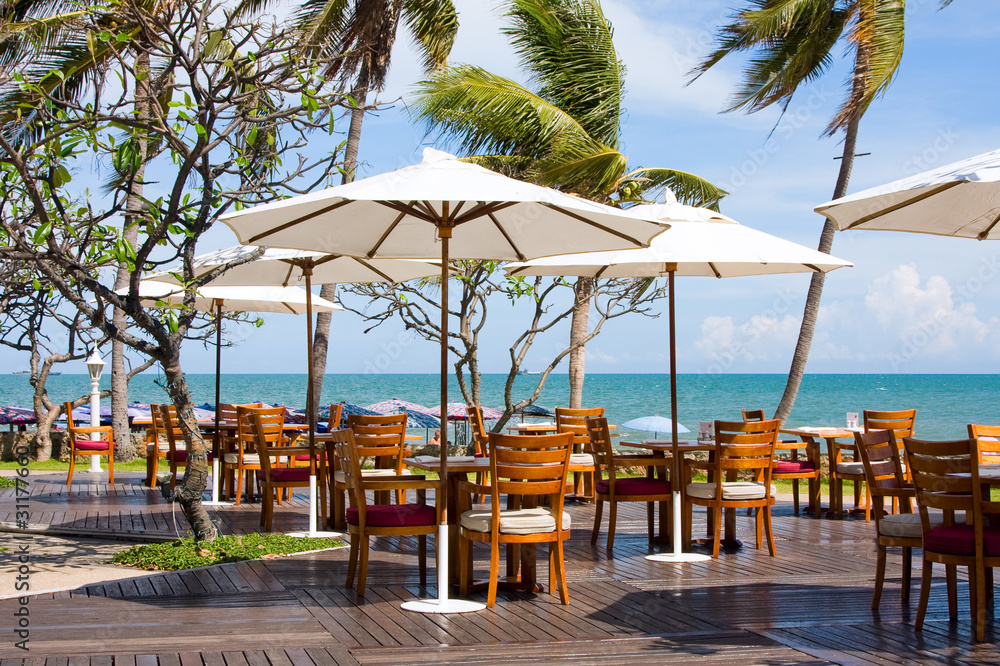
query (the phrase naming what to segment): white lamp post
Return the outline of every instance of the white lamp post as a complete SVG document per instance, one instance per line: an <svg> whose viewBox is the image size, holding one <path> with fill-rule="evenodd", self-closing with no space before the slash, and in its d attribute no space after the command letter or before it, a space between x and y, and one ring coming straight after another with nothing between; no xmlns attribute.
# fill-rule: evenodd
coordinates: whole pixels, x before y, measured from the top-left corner
<svg viewBox="0 0 1000 666"><path fill-rule="evenodd" d="M86 364L91 381L91 399L90 406L91 414L90 418L92 427L96 427L100 426L101 415L100 414L100 393L99 384L105 363L101 358L96 348L87 360ZM91 463L88 471L92 473L100 473L103 471L100 466L100 456L90 456ZM91 440L100 440L100 433L95 432L91 434Z"/></svg>

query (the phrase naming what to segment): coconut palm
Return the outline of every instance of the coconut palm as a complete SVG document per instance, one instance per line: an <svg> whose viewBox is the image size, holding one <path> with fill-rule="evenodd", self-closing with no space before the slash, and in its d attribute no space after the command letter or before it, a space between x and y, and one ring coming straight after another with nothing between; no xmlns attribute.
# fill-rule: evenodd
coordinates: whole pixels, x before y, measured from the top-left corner
<svg viewBox="0 0 1000 666"><path fill-rule="evenodd" d="M351 87L354 104L344 154L343 183L351 182L355 175L363 121L369 93L383 90L390 66L392 48L396 39L400 22L404 22L422 57L425 70L429 72L445 64L458 29L457 13L451 0L307 0L294 16L301 29L303 46L311 55L324 57L331 63L326 74ZM317 317L313 346L313 378L312 395L317 405L321 394L327 358L331 313L320 313ZM320 297L334 300L336 285L322 285Z"/></svg>
<svg viewBox="0 0 1000 666"><path fill-rule="evenodd" d="M419 84L414 107L417 117L472 156L475 161L514 176L607 203L635 202L669 189L683 202L714 207L725 192L699 177L676 169L640 167L630 168L621 147L620 132L623 107L625 68L614 49L612 29L597 0L512 0L506 4L506 33L531 81L531 88L472 65L459 65L443 69ZM575 284L576 309L571 323L570 406L580 406L584 373L582 340L586 336L592 281L585 277Z"/></svg>
<svg viewBox="0 0 1000 666"><path fill-rule="evenodd" d="M825 137L844 132L844 144L839 172L832 199L845 196L853 164L860 120L872 101L885 93L895 74L903 54L905 0L749 0L747 8L736 12L718 34L718 46L693 72L696 78L732 53L746 52L752 55L744 71L742 85L735 93L729 111L742 110L752 113L777 104L786 110L800 85L811 82L825 73L833 63L835 47L853 58L853 74L847 83L846 97L824 132ZM784 393L774 416L785 421L791 412L804 372L814 331L824 282L825 274L813 273L799 335ZM824 224L818 247L820 251L830 253L835 228L828 219Z"/></svg>

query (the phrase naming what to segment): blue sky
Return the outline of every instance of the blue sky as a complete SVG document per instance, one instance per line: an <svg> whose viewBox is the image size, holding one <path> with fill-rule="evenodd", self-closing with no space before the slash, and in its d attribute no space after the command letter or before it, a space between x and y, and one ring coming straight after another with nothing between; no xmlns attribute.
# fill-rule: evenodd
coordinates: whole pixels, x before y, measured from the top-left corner
<svg viewBox="0 0 1000 666"><path fill-rule="evenodd" d="M815 248L824 219L811 209L830 199L837 174L840 138L820 138L825 125L842 99L849 61L842 56L827 75L799 93L782 119L772 110L752 115L720 113L739 78L741 62L736 58L685 87L686 73L711 47L715 32L734 2L604 1L603 6L615 29L615 42L628 69L623 145L632 165L667 166L694 172L732 192L721 204L724 213L747 225ZM829 274L807 372L886 373L995 372L1000 365L1000 244L885 232L849 232L836 235L832 253L856 264ZM857 157L849 189L850 193L1000 147L997 45L1000 40L1000 7L993 3L956 2L941 11L936 0L907 3L906 51L897 77L884 98L874 102L861 124ZM787 372L810 278L802 275L726 279L682 278L677 279L678 355L681 372ZM366 120L360 151L363 177L419 162L423 146L437 146L410 120L404 105L412 83L420 77L419 66L404 38L394 54L393 69L382 101L400 100ZM431 343L410 339L395 322L363 335L364 324L354 314L335 314L328 372L362 372L379 360L391 359L385 372L436 372L439 359ZM630 317L612 321L588 347L587 372L667 372L666 313L657 320ZM225 353L224 372L305 372L305 320L298 316L268 315L261 329L242 328L233 335L242 342ZM456 0L462 24L451 60L475 64L520 81L526 80L499 30L502 22L491 1ZM507 372L508 348L528 317L523 307L502 313L497 303L480 354L483 372ZM569 335L565 327L538 342L527 358L528 369L542 369ZM212 372L215 352L189 343L182 359L187 372ZM233 234L221 224L203 239L199 252L236 244ZM0 360L8 371L26 367L24 356L3 351Z"/></svg>

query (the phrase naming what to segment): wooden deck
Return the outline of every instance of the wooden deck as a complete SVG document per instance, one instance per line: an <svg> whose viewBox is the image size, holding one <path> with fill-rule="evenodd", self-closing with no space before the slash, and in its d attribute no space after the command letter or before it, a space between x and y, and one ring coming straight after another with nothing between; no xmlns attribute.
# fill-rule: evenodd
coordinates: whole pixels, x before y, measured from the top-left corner
<svg viewBox="0 0 1000 666"><path fill-rule="evenodd" d="M987 642L976 645L969 618L967 585L960 579L958 621L948 620L943 576L936 578L924 631L913 631L919 576L919 556L911 603L905 609L899 600L900 556L891 552L880 614L869 610L874 574L873 525L856 518L833 520L793 515L789 503L776 507L777 557L755 549L750 519L740 516L737 530L748 546L702 564L649 563L644 556L663 547L646 544L644 510L626 505L621 513L613 560L608 558L601 538L595 548L589 542L593 505L570 505L575 529L566 552L571 605L562 607L551 594L501 593L496 608L464 615L419 615L400 610L400 601L436 595L436 588L418 586L414 539L380 539L371 557L368 594L362 602L344 586L347 552L340 550L143 577L32 597L29 654L15 648L12 631L0 646L0 665L81 666L86 664L254 666L266 664L482 664L504 662L552 664L625 663L773 664L796 663L881 664L941 663L994 664L1000 662L996 625L987 628ZM95 533L133 538L173 538L172 506L155 493L128 479L113 486L76 483L68 491L56 475L34 475L30 507L34 528L72 534ZM226 532L244 533L258 529L259 504L211 510ZM275 511L275 530L304 529L304 499L298 498ZM14 522L13 491L0 488L0 523ZM11 619L17 600L0 600L0 616ZM480 549L476 562L485 567L487 554ZM540 557L541 579L547 580L545 560Z"/></svg>

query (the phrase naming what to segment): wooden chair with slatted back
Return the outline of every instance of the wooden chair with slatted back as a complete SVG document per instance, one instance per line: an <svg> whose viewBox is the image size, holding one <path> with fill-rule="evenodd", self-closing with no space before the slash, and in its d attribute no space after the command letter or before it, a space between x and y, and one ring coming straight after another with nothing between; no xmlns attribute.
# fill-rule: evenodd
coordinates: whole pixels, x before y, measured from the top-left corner
<svg viewBox="0 0 1000 666"><path fill-rule="evenodd" d="M968 424L969 437L977 440L980 464L993 464L1000 463L1000 426L996 426L975 424Z"/></svg>
<svg viewBox="0 0 1000 666"><path fill-rule="evenodd" d="M876 577L872 605L873 611L879 608L886 567L887 547L900 547L902 551L902 600L905 605L909 599L911 576L911 549L921 547L922 533L919 514L914 512L911 501L915 496L915 488L906 480L901 464L899 446L892 430L875 430L867 433L854 433L854 439L865 470L866 482L873 504L876 531L877 555ZM883 516L886 498L899 503L899 512Z"/></svg>
<svg viewBox="0 0 1000 666"><path fill-rule="evenodd" d="M767 537L769 554L775 556L775 548L771 523L771 508L775 501L775 490L771 485L772 462L780 421L733 422L715 421L715 448L709 461L686 461L687 469L700 469L708 473L708 482L693 482L686 485L684 497L687 516L686 529L690 530L692 505L706 506L710 515L710 529L714 529L713 557L718 557L723 510L740 508L758 508L756 532L758 550L763 547L763 535ZM736 480L739 475L747 476L749 480ZM690 535L686 534L686 541L690 544Z"/></svg>
<svg viewBox="0 0 1000 666"><path fill-rule="evenodd" d="M403 476L409 474L409 470L403 469L403 455L407 418L407 414L379 416L348 415L348 427L353 433L353 440L359 448L358 458L374 458L374 467L370 469L362 469L361 474L367 477L382 476ZM345 496L347 492L344 471L339 469L334 472L334 488L331 500L331 512L335 528L344 529L346 525L346 511ZM375 499L376 504L389 504L389 493L379 492ZM405 489L401 489L396 492L398 505L405 503Z"/></svg>
<svg viewBox="0 0 1000 666"><path fill-rule="evenodd" d="M810 506L814 511L817 517L821 517L822 513L820 498L822 470L818 460L813 459L811 453L816 450L814 445L800 440L779 440L776 445L776 451L789 451L788 460L774 460L772 464L772 480L792 480L793 508L795 516L799 514L799 480L806 480L808 484L808 496L810 500ZM764 410L760 409L753 410L741 409L744 422L765 420ZM804 459L798 457L800 451L807 455Z"/></svg>
<svg viewBox="0 0 1000 666"><path fill-rule="evenodd" d="M85 456L89 459L93 456L108 456L109 483L114 484L114 445L113 430L112 426L76 426L73 420L72 409L72 401L68 401L63 404L67 419L67 426L69 445L69 471L66 485L70 486L74 470L76 456ZM100 434L100 439L91 441L90 434L95 433Z"/></svg>
<svg viewBox="0 0 1000 666"><path fill-rule="evenodd" d="M830 484L831 497L837 496L837 505L842 507L843 481L853 481L855 506L860 506L862 496L860 491L865 484L865 471L859 455L855 453L853 461L842 461L842 451L846 448L854 450L853 442L846 447L836 442L832 448ZM876 430L893 430L897 443L902 443L903 438L913 436L916 409L887 411L883 410L863 410L864 433ZM871 521L871 496L866 489L864 510L866 523ZM908 476L904 453L901 457L904 473Z"/></svg>
<svg viewBox="0 0 1000 666"><path fill-rule="evenodd" d="M473 455L476 457L482 457L488 454L489 446L488 432L484 425L482 410L479 405L467 405L465 409L472 433L472 439ZM475 483L479 485L488 485L488 472L480 472L476 474ZM474 503L479 503L482 499L482 495L476 495L473 499Z"/></svg>
<svg viewBox="0 0 1000 666"><path fill-rule="evenodd" d="M460 583L461 595L467 595L472 575L472 542L490 543L490 565L488 607L495 606L499 572L500 544L529 546L549 542L549 583L551 593L559 590L562 604L569 604L562 543L570 538L571 521L568 513L563 511L564 495L574 434L567 432L550 435L532 436L489 433L491 485L486 487L465 481L459 483L460 538L459 543ZM483 509L472 509L469 503L470 494L488 492L491 497L490 507ZM524 508L501 510L501 495L520 498Z"/></svg>
<svg viewBox="0 0 1000 666"><path fill-rule="evenodd" d="M570 459L569 470L573 475L572 497L579 499L594 499L594 489L595 463L586 423L587 417L604 417L604 407L590 408L555 408L557 429L559 433L568 432L574 435L573 452Z"/></svg>
<svg viewBox="0 0 1000 666"><path fill-rule="evenodd" d="M165 435L157 427L158 423L162 424L162 418L159 404L150 404L150 423L147 427L147 456L146 460L147 472L146 485L152 488L156 487L160 460L165 459L168 451L168 445L165 440Z"/></svg>
<svg viewBox="0 0 1000 666"><path fill-rule="evenodd" d="M350 506L346 512L347 531L351 535L349 561L346 583L347 587L353 587L355 571L359 568L356 591L358 596L364 596L367 578L369 555L369 538L373 536L418 536L418 563L421 586L426 584L426 536L437 532L441 517L441 506L426 506L426 489L439 489L440 483L436 480L427 480L422 475L366 475L361 468L361 453L366 448L357 442L350 428L333 431L330 436L335 461L348 494ZM413 504L368 504L367 492L377 495L400 490L416 490L417 503Z"/></svg>
<svg viewBox="0 0 1000 666"><path fill-rule="evenodd" d="M1000 510L1000 503L994 503L982 490L979 479L977 440L927 441L905 438L904 444L921 517L923 562L920 597L914 629L922 630L931 586L934 563L967 567L970 592L970 608L978 642L984 640L987 621L987 608L993 595L987 592L987 584L992 592L992 569L1000 565L1000 527L984 525L984 515ZM955 575L948 575L949 612L952 620L957 618ZM941 523L932 522L930 510L941 511ZM955 514L964 514L964 522Z"/></svg>
<svg viewBox="0 0 1000 666"><path fill-rule="evenodd" d="M617 503L622 502L645 502L647 506L647 518L648 538L651 543L654 536L654 505L659 502L672 502L670 481L665 473L670 467L672 461L668 458L645 455L616 455L613 449L607 419L602 417L587 417L586 422L595 458L596 476L595 492L596 508L591 543L595 545L600 529L603 505L606 501L609 506L609 517L607 543L608 556L612 558L617 518ZM647 471L646 478L619 478L616 470L629 467L644 467ZM603 479L605 470L608 476L607 480Z"/></svg>
<svg viewBox="0 0 1000 666"><path fill-rule="evenodd" d="M246 410L246 417L251 427L254 437L253 443L260 460L260 468L256 473L262 496L262 509L260 523L267 531L271 531L274 503L285 489L310 488L310 468L288 466L288 457L303 453L303 446L283 446L283 430L285 414L285 408L281 406L273 408L254 408ZM319 484L323 482L322 472L320 472Z"/></svg>
<svg viewBox="0 0 1000 666"><path fill-rule="evenodd" d="M343 411L343 403L332 403L329 408L329 411L327 423L327 427L328 431L338 430L342 427Z"/></svg>
<svg viewBox="0 0 1000 666"><path fill-rule="evenodd" d="M160 421L155 425L166 438L168 446L165 458L170 467L171 478L170 483L170 489L175 490L178 467L186 467L188 458L187 446L178 420L176 407L171 404L160 404Z"/></svg>
<svg viewBox="0 0 1000 666"><path fill-rule="evenodd" d="M226 496L234 501L235 505L240 505L244 491L244 483L248 501L254 501L255 497L254 489L257 472L262 469L259 454L255 446L256 436L248 414L264 408L257 403L244 405L234 405L237 428L232 444L224 455L223 462L224 475L226 480Z"/></svg>

